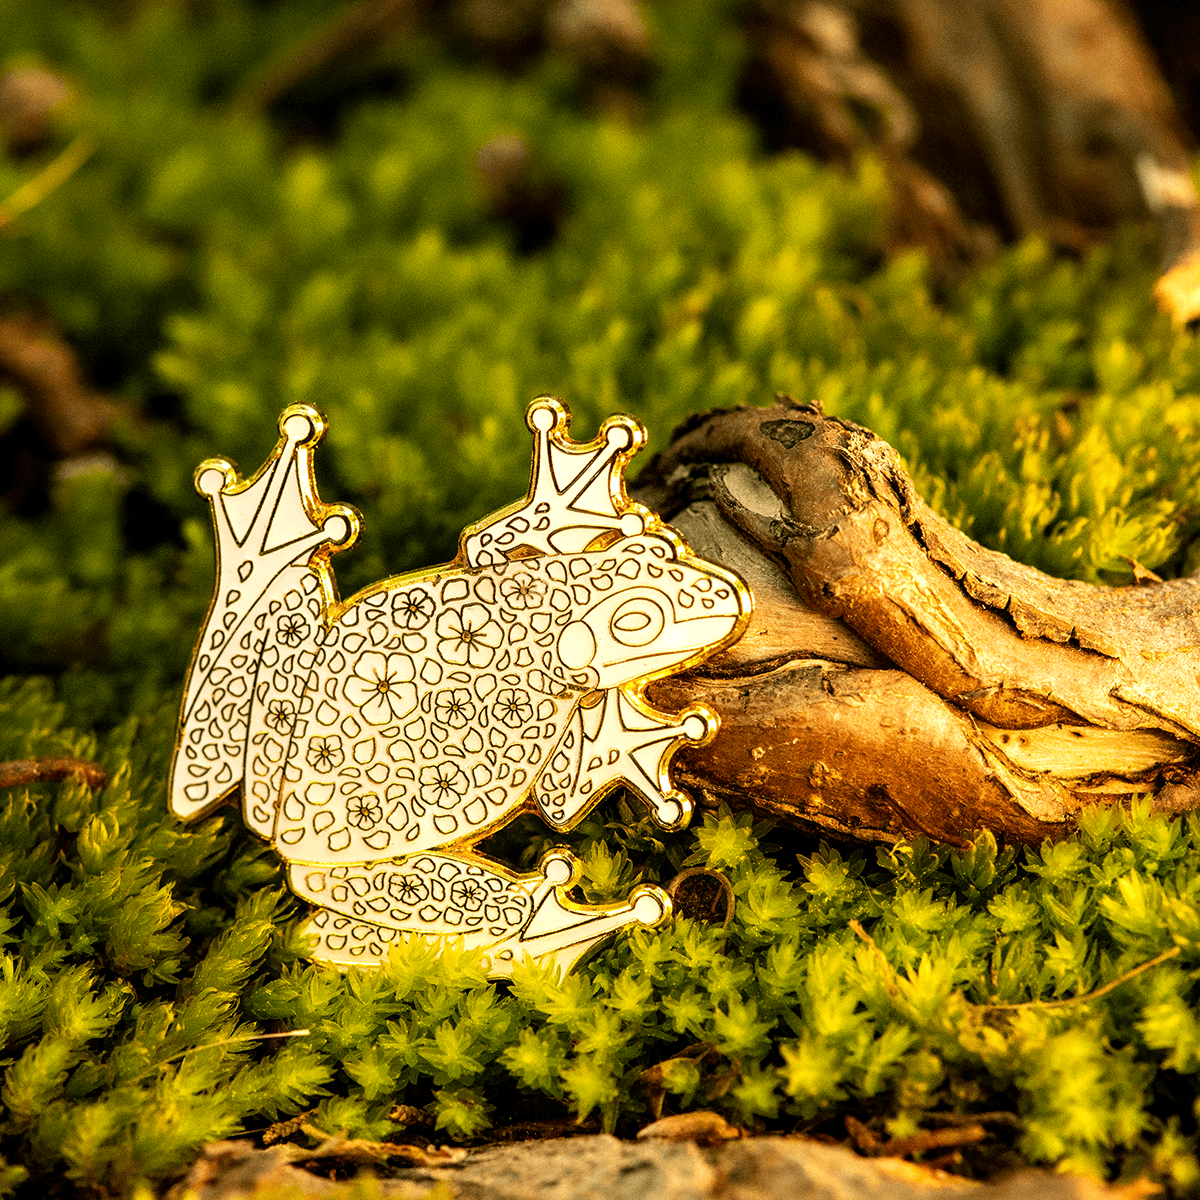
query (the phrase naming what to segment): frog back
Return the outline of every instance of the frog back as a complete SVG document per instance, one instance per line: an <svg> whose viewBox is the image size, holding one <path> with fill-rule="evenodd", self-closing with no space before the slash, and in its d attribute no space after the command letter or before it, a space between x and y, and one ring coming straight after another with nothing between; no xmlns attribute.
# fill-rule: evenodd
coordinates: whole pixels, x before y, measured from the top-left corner
<svg viewBox="0 0 1200 1200"><path fill-rule="evenodd" d="M289 746L273 840L282 856L293 863L369 862L477 838L511 818L552 756L579 701L594 681L589 672L570 672L559 660L557 644L561 629L571 621L571 599L546 571L553 559L537 559L473 569L455 568L409 577L353 600L323 635L308 678L304 721Z"/></svg>

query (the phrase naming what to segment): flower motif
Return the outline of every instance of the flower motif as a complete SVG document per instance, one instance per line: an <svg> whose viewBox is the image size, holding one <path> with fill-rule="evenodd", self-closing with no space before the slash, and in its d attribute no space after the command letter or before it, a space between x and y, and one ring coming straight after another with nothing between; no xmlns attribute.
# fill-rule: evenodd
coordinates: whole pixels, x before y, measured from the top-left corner
<svg viewBox="0 0 1200 1200"><path fill-rule="evenodd" d="M529 721L534 713L528 692L522 689L504 688L497 693L492 709L501 723L511 728L517 728Z"/></svg>
<svg viewBox="0 0 1200 1200"><path fill-rule="evenodd" d="M468 664L473 668L482 668L489 665L503 640L503 631L497 622L491 618L489 610L483 604L468 604L459 609L450 609L440 614L437 620L438 652L445 661L454 665Z"/></svg>
<svg viewBox="0 0 1200 1200"><path fill-rule="evenodd" d="M308 766L320 772L325 772L341 766L345 758L340 737L336 735L325 737L315 736L310 738L306 758Z"/></svg>
<svg viewBox="0 0 1200 1200"><path fill-rule="evenodd" d="M277 620L277 640L285 646L293 647L298 645L303 641L306 630L305 623L302 617L296 613L285 613Z"/></svg>
<svg viewBox="0 0 1200 1200"><path fill-rule="evenodd" d="M347 803L347 819L349 823L360 829L369 829L382 819L383 811L382 805L374 794L368 794L352 797Z"/></svg>
<svg viewBox="0 0 1200 1200"><path fill-rule="evenodd" d="M415 668L412 658L406 654L371 651L360 656L342 689L346 699L359 708L364 719L370 724L378 726L397 720L411 712L417 705L417 689L413 682Z"/></svg>
<svg viewBox="0 0 1200 1200"><path fill-rule="evenodd" d="M483 905L487 898L487 890L481 881L473 878L459 879L451 886L450 895L452 904L468 912L478 911Z"/></svg>
<svg viewBox="0 0 1200 1200"><path fill-rule="evenodd" d="M463 728L475 716L475 707L468 688L455 688L441 691L436 694L434 705L434 717L440 723L455 729Z"/></svg>
<svg viewBox="0 0 1200 1200"><path fill-rule="evenodd" d="M414 587L395 596L392 601L393 620L405 629L411 631L419 630L427 624L433 615L435 604L433 597L423 589Z"/></svg>
<svg viewBox="0 0 1200 1200"><path fill-rule="evenodd" d="M426 766L421 769L419 778L421 798L425 803L451 809L462 796L469 785L467 777L463 771L453 763L442 762Z"/></svg>
<svg viewBox="0 0 1200 1200"><path fill-rule="evenodd" d="M535 607L540 603L546 592L546 584L527 573L520 573L509 579L504 579L499 586L502 598L514 609L523 610Z"/></svg>
<svg viewBox="0 0 1200 1200"><path fill-rule="evenodd" d="M397 873L389 876L387 884L387 890L392 899L401 904L409 906L414 906L427 898L429 889L417 874L402 875Z"/></svg>
<svg viewBox="0 0 1200 1200"><path fill-rule="evenodd" d="M265 717L266 724L272 729L282 734L290 732L295 724L297 714L294 706L291 702L281 699L275 699L270 702Z"/></svg>

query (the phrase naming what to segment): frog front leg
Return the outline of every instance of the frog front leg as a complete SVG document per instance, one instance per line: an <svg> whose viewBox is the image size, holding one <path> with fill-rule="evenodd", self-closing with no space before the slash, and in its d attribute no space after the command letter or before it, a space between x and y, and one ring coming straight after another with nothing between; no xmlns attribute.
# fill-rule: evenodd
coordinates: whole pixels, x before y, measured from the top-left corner
<svg viewBox="0 0 1200 1200"><path fill-rule="evenodd" d="M559 829L570 829L599 796L618 784L628 786L646 802L659 824L669 830L683 828L691 817L692 799L669 785L670 758L681 743L702 744L715 733L717 718L705 705L694 705L674 718L633 700L623 689L615 688L596 694L591 704L582 704L559 742L546 769L535 783L534 795L547 822Z"/></svg>
<svg viewBox="0 0 1200 1200"><path fill-rule="evenodd" d="M334 967L377 965L386 959L389 947L402 935L415 935L438 941L460 937L466 948L484 951L489 978L510 978L513 966L527 958L557 966L564 975L610 936L631 925L657 925L671 913L670 897L652 885L639 886L624 903L580 905L567 896L580 874L580 860L563 848L546 853L537 872L521 875L463 854L440 852L419 854L380 863L333 867L292 864L289 883L296 893L323 907L304 925L304 932L317 937L313 960Z"/></svg>

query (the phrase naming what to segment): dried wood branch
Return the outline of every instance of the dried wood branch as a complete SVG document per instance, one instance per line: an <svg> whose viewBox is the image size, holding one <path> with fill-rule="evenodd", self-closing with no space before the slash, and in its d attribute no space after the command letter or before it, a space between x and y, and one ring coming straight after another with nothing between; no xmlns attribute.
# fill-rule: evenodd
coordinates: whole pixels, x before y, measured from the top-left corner
<svg viewBox="0 0 1200 1200"><path fill-rule="evenodd" d="M107 786L109 779L107 773L96 763L72 757L62 757L0 762L0 789L44 782L58 782L70 779L77 779L90 789L98 789Z"/></svg>
<svg viewBox="0 0 1200 1200"><path fill-rule="evenodd" d="M892 245L921 245L943 271L988 255L990 242L978 221L1016 238L1036 232L1075 251L1096 243L1124 221L1151 218L1159 229L1165 275L1156 294L1181 321L1200 315L1200 206L1189 168L1192 140L1127 0L802 0L756 0L748 8L748 38L752 51L744 93L774 145L798 145L843 161L870 147L883 159L893 190Z"/></svg>
<svg viewBox="0 0 1200 1200"><path fill-rule="evenodd" d="M422 7L420 0L352 0L326 21L288 45L277 55L265 63L242 84L230 104L231 110L244 113L260 111L267 108L302 80L322 70L375 46L384 38L411 25Z"/></svg>
<svg viewBox="0 0 1200 1200"><path fill-rule="evenodd" d="M981 827L1022 843L1067 832L1081 807L1153 791L1158 808L1175 812L1200 802L1200 577L1123 589L1055 579L980 546L935 514L917 495L894 450L865 429L786 400L772 408L712 413L686 425L642 477L642 497L680 528L698 552L741 571L756 594L756 614L742 642L693 673L654 684L650 696L666 708L704 698L722 715L722 730L712 744L680 753L675 777L711 801L752 802L773 816L832 835L883 841L917 833L956 843Z"/></svg>
<svg viewBox="0 0 1200 1200"><path fill-rule="evenodd" d="M25 395L29 418L54 456L65 459L104 443L116 411L114 406L95 392L85 378L74 351L49 322L28 312L13 312L0 316L0 379L12 382Z"/></svg>

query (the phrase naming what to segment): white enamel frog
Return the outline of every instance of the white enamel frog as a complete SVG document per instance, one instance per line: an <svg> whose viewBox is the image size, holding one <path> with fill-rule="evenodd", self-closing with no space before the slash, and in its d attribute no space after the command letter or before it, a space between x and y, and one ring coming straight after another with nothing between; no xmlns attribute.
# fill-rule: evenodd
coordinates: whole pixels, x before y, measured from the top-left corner
<svg viewBox="0 0 1200 1200"><path fill-rule="evenodd" d="M383 581L344 601L338 599L329 557L356 541L361 523L354 509L318 500L311 454L327 428L324 416L308 406L292 406L279 417L280 441L261 469L246 481L226 459L207 460L196 470L196 486L211 502L218 554L217 585L187 681L170 784L170 807L182 819L197 819L239 793L246 822L287 861L292 890L319 907L308 921L316 961L334 966L378 964L401 935L459 939L486 952L491 977L504 978L521 957L550 958L565 972L616 929L665 920L671 904L659 887L639 886L623 904L581 905L568 898L580 864L565 848L547 853L534 874L521 875L481 855L476 844L523 811L536 810L554 829L569 830L611 789L622 784L641 796L664 829L681 829L690 818L691 800L669 786L669 759L678 745L711 739L717 717L699 704L674 717L657 711L643 697L647 681L697 663L738 638L751 612L750 593L732 573L691 556L675 531L625 495L624 469L646 438L632 417L612 417L590 443L571 441L565 407L543 396L526 411L534 447L528 498L464 530L455 562Z"/></svg>

